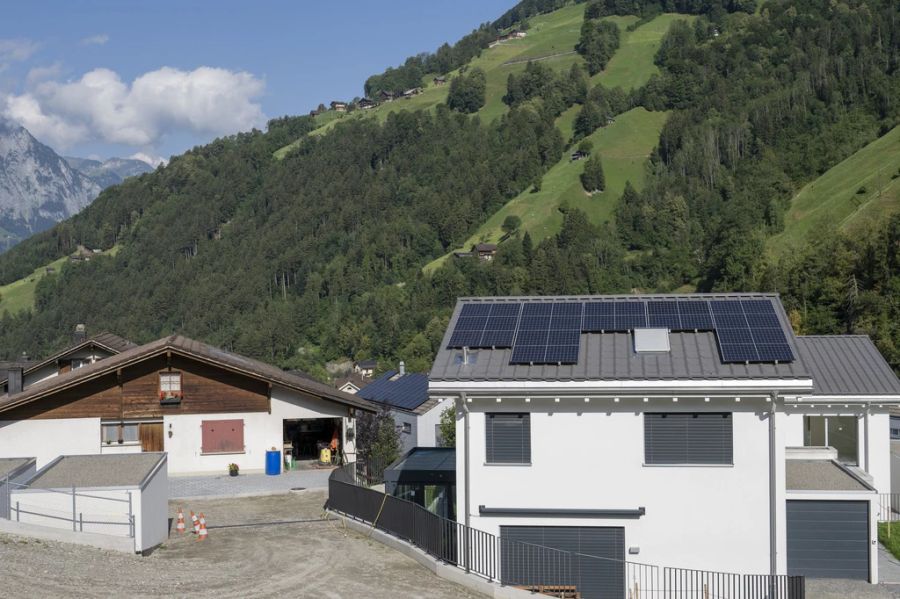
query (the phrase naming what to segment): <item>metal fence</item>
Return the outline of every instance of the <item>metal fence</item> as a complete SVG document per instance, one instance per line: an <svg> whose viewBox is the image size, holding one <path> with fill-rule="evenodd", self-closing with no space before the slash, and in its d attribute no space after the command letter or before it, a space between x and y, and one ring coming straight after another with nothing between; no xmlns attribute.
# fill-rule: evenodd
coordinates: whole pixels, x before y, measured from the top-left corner
<svg viewBox="0 0 900 599"><path fill-rule="evenodd" d="M620 596L624 599L805 599L805 582L803 576L746 575L665 567L575 553L502 538L439 516L416 504L367 487L368 481L381 478L372 469L351 463L333 471L329 479L328 508L361 521L410 543L437 559L489 580L556 597L592 597L578 588L580 578L588 573L602 572L608 596Z"/></svg>
<svg viewBox="0 0 900 599"><path fill-rule="evenodd" d="M81 492L77 492L75 486L68 490L30 487L26 484L12 482L8 476L0 480L3 488L3 500L0 504L3 508L0 512L0 517L11 521L67 529L71 526L73 532L90 532L134 538L135 534L135 516L133 510L131 491L126 492L126 498L112 497Z"/></svg>
<svg viewBox="0 0 900 599"><path fill-rule="evenodd" d="M894 522L900 520L900 494L896 493L884 493L879 494L877 520L880 522Z"/></svg>

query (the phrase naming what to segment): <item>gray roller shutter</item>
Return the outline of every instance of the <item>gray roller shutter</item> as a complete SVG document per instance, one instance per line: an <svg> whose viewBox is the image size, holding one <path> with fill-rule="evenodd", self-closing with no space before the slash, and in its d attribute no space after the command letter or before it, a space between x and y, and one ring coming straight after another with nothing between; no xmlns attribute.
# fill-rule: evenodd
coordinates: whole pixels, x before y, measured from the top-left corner
<svg viewBox="0 0 900 599"><path fill-rule="evenodd" d="M788 500L787 505L787 566L789 575L802 575L813 578L843 578L869 580L869 515L868 502L858 501L822 501Z"/></svg>
<svg viewBox="0 0 900 599"><path fill-rule="evenodd" d="M645 433L645 463L650 464L731 464L733 460L733 434L732 415L728 413L645 413L644 417Z"/></svg>
<svg viewBox="0 0 900 599"><path fill-rule="evenodd" d="M504 583L512 586L545 584L558 585L574 585L583 599L621 599L625 593L625 544L623 527L514 526L501 526L501 576Z"/></svg>
<svg viewBox="0 0 900 599"><path fill-rule="evenodd" d="M530 413L486 413L486 462L491 463L517 463L524 464L531 462Z"/></svg>

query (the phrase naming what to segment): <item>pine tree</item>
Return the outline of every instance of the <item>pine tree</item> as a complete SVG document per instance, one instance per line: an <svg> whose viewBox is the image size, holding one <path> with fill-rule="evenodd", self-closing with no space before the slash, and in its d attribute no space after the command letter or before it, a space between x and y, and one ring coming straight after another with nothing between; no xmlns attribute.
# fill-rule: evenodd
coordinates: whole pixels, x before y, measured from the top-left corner
<svg viewBox="0 0 900 599"><path fill-rule="evenodd" d="M581 176L582 185L586 192L593 193L605 190L605 178L599 154L595 154L586 161L584 171Z"/></svg>

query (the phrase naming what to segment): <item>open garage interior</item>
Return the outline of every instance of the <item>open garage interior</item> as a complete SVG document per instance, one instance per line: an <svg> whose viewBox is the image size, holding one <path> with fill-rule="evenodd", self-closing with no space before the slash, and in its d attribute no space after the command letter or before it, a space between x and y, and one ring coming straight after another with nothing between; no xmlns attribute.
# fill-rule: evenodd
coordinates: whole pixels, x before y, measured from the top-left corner
<svg viewBox="0 0 900 599"><path fill-rule="evenodd" d="M342 450L341 442L343 437L343 425L342 418L329 418L283 419L284 447L285 458L291 457L294 462L307 461L319 461L333 463L339 463ZM327 450L327 455L323 455L323 450Z"/></svg>

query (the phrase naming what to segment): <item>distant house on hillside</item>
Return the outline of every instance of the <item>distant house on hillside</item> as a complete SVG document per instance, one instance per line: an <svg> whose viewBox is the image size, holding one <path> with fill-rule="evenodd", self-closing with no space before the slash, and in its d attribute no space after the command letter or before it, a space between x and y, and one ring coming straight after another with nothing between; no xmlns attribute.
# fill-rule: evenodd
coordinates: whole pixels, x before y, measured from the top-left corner
<svg viewBox="0 0 900 599"><path fill-rule="evenodd" d="M363 98L358 101L357 107L364 110L374 108L379 104L377 102L369 98Z"/></svg>
<svg viewBox="0 0 900 599"><path fill-rule="evenodd" d="M384 102L389 102L393 101L395 97L394 93L389 91L381 90L378 95L379 99Z"/></svg>
<svg viewBox="0 0 900 599"><path fill-rule="evenodd" d="M480 260L491 261L497 253L497 245L489 243L479 243L472 247L472 253L477 256Z"/></svg>
<svg viewBox="0 0 900 599"><path fill-rule="evenodd" d="M442 401L428 398L428 373L406 373L404 362L400 361L398 370L389 371L357 393L359 397L384 406L389 409L398 429L402 446L401 451L405 453L416 447L436 447L441 445L439 426L442 409Z"/></svg>
<svg viewBox="0 0 900 599"><path fill-rule="evenodd" d="M371 377L377 367L377 359L365 359L354 362L353 372L364 377Z"/></svg>
<svg viewBox="0 0 900 599"><path fill-rule="evenodd" d="M89 261L96 254L100 252L97 250L92 250L82 245L78 245L76 251L69 256L69 260L74 262L85 261Z"/></svg>
<svg viewBox="0 0 900 599"><path fill-rule="evenodd" d="M515 30L509 34L510 38L520 39L525 38L527 34L525 31L519 30Z"/></svg>
<svg viewBox="0 0 900 599"><path fill-rule="evenodd" d="M447 79L446 76L441 75L443 76L437 76L433 78L433 84L436 86L441 86L447 83Z"/></svg>
<svg viewBox="0 0 900 599"><path fill-rule="evenodd" d="M402 94L404 98L410 98L417 95L421 93L422 89L419 87L409 89L405 90Z"/></svg>
<svg viewBox="0 0 900 599"><path fill-rule="evenodd" d="M339 112L346 112L347 108L346 102L336 101L332 101L330 104L332 110Z"/></svg>
<svg viewBox="0 0 900 599"><path fill-rule="evenodd" d="M588 157L589 153L579 150L574 152L571 155L571 161L577 161L582 159Z"/></svg>

